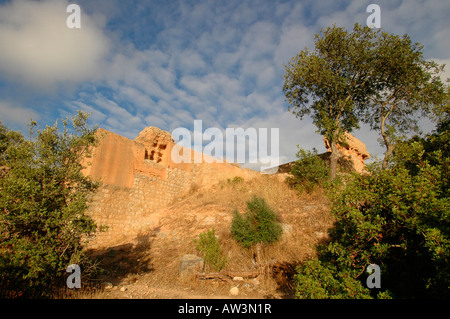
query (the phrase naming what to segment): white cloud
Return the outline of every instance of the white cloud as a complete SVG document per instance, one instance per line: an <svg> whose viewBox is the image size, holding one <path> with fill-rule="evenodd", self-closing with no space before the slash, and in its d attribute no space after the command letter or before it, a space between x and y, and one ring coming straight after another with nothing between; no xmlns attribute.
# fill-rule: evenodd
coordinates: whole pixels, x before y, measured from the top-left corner
<svg viewBox="0 0 450 319"><path fill-rule="evenodd" d="M122 135L131 139L134 139L140 131L145 125L143 121L143 116L134 115L128 110L120 106L115 102L96 92L95 96L88 96L89 102L72 101L71 109L77 108L87 112L92 112L93 116L90 122L100 123L100 127Z"/></svg>
<svg viewBox="0 0 450 319"><path fill-rule="evenodd" d="M162 118L157 116L151 115L150 115L146 117L145 118L146 125L151 126L158 127L158 128L167 126L167 122Z"/></svg>
<svg viewBox="0 0 450 319"><path fill-rule="evenodd" d="M9 126L10 125L14 125L23 128L28 124L29 124L31 119L35 120L39 120L40 116L37 112L31 109L24 107L16 105L13 106L11 102L0 101L0 119L3 125Z"/></svg>
<svg viewBox="0 0 450 319"><path fill-rule="evenodd" d="M196 52L191 49L185 51L178 54L178 67L183 73L187 73L198 72L205 70L207 67L207 65L201 55L197 52Z"/></svg>
<svg viewBox="0 0 450 319"><path fill-rule="evenodd" d="M264 58L266 55L271 56L276 47L276 40L278 36L278 26L271 22L265 21L259 21L250 26L242 38L241 44L242 54L245 57L252 59L257 59Z"/></svg>
<svg viewBox="0 0 450 319"><path fill-rule="evenodd" d="M134 34L148 32L149 21L126 20L129 16L120 17L119 9L109 8L106 12L114 12L117 19L111 25L117 26L117 34L109 34L115 41L108 64L96 69L102 81L93 84L94 89L79 96L73 103L85 110L91 110L104 127L131 138L147 125L153 125L169 131L177 127L192 128L194 118L203 120L204 127L217 127L222 129L233 126L280 127L280 162L295 160L296 145L309 149L315 147L324 152L322 137L315 132L315 128L310 119L300 120L286 110L282 87L284 65L307 45L312 50L314 46L314 33L334 22L351 28L355 22L364 23L367 16L366 5L356 1L337 2L333 1L287 2L279 3L267 2L255 4L247 1L217 2L201 2L194 5L181 1L167 5L160 5L154 9L148 19L155 22L151 29L157 33L149 35L148 44L145 36ZM392 21L399 12L405 13L406 4L398 4L393 11L387 4L382 4L382 23L391 26L397 24L395 30L407 30L414 19L408 16L408 26L402 24L402 20ZM416 1L407 13L417 17L423 17L414 11L422 2ZM64 72L54 71L54 82L68 76ZM364 138L368 131L362 129L360 139L369 144L378 144ZM444 43L445 31L433 36ZM97 35L103 36L99 27L94 26ZM415 28L422 28L425 22L420 22ZM80 70L87 78L90 72L83 73L83 63ZM63 18L64 27L67 15L64 10ZM120 23L126 23L125 31L120 27ZM44 1L55 6L56 1ZM148 7L148 3L140 2L141 6ZM436 57L447 58L437 52ZM100 4L96 11L102 12ZM130 15L137 18L143 15ZM95 87L99 83L104 87ZM126 33L131 30L132 36Z"/></svg>
<svg viewBox="0 0 450 319"><path fill-rule="evenodd" d="M273 59L276 67L281 69L283 65L288 64L288 62L302 50L307 46L312 50L314 33L312 29L300 24L294 24L296 25L283 26L281 31L279 43L274 53Z"/></svg>
<svg viewBox="0 0 450 319"><path fill-rule="evenodd" d="M86 113L90 113L89 121L92 123L100 123L106 120L107 119L107 115L96 108L93 107L84 103L77 101L73 101L70 103L68 103L68 105L71 110L71 114L75 114L77 110L80 110Z"/></svg>
<svg viewBox="0 0 450 319"><path fill-rule="evenodd" d="M450 58L446 59L436 59L432 58L431 60L432 60L440 65L445 65L444 72L443 71L440 75L441 80L445 83L448 83L446 82L450 77Z"/></svg>
<svg viewBox="0 0 450 319"><path fill-rule="evenodd" d="M207 98L208 96L215 95L215 85L209 81L208 82L206 78L201 78L193 76L188 76L181 78L180 81L181 86L188 90L188 91L201 98Z"/></svg>
<svg viewBox="0 0 450 319"><path fill-rule="evenodd" d="M0 8L0 43L2 43L0 51L0 69L4 76L8 76L9 80L23 81L35 87L48 89L59 81L77 83L95 77L99 69L99 65L108 48L108 40L102 32L101 27L89 16L81 10L81 29L69 29L66 25L66 20L70 13L65 12L69 3L65 0L23 1L15 0L10 3L3 4Z"/></svg>

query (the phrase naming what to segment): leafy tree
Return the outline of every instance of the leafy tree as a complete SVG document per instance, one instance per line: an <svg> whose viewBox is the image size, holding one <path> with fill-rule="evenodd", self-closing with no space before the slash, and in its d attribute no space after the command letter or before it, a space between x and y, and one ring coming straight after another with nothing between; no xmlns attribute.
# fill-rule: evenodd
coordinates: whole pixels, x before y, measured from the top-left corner
<svg viewBox="0 0 450 319"><path fill-rule="evenodd" d="M60 133L57 123L35 132L36 122L30 123L30 140L25 139L21 133L8 130L2 126L0 132L0 165L3 171L0 177L0 278L3 297L51 297L53 286L67 277L66 269L69 264L79 264L85 271L89 265L83 249L85 240L95 233L96 226L92 219L84 213L87 207L87 195L97 188L98 184L82 174L82 161L90 155L91 146L96 144L95 129L89 129L87 123L88 115L79 112L72 119L72 131L69 132L69 119L62 120L63 129Z"/></svg>
<svg viewBox="0 0 450 319"><path fill-rule="evenodd" d="M343 28L334 26L326 29L315 35L315 49L311 52L306 48L293 58L286 68L283 90L289 103L289 110L301 119L305 116L312 113L313 124L318 128L318 132L326 137L331 146L330 169L330 175L333 180L336 176L337 162L340 156L336 145L342 141L345 131L351 132L354 128L358 128L359 121L356 112L359 107L367 103L367 98L373 94L376 88L372 76L375 69L374 65L377 61L373 57L372 47L378 33L367 27L362 27L355 23L354 30L350 33Z"/></svg>
<svg viewBox="0 0 450 319"><path fill-rule="evenodd" d="M377 84L377 90L370 96L369 103L363 106L361 112L364 122L369 123L372 129L380 130L381 135L386 151L382 165L383 169L387 167L389 158L392 154L399 139L398 132L405 133L410 131L418 133L419 129L417 120L420 114L427 116L442 105L445 97L445 88L438 75L443 70L444 65L440 66L435 62L425 60L423 56L423 46L418 43L413 43L408 35L399 36L382 32L377 35L377 41L374 45L374 57L377 61L373 76Z"/></svg>
<svg viewBox="0 0 450 319"><path fill-rule="evenodd" d="M322 30L322 34L316 34L315 50L311 53L307 48L294 57L286 68L285 80L283 90L289 103L289 109L301 119L306 115L312 114L313 121L319 132L327 138L331 145L330 172L332 180L336 175L337 162L340 156L336 144L346 141L342 139L344 131L351 132L353 128L358 128L360 120L370 124L371 128L380 131L386 151L382 167L386 168L396 144L400 139L399 133L418 132L417 120L419 115L428 116L441 107L445 99L445 87L438 75L444 68L433 61L426 61L423 56L423 46L418 43L413 43L408 35L399 36L355 24L353 32L349 33L345 29L335 26Z"/></svg>
<svg viewBox="0 0 450 319"><path fill-rule="evenodd" d="M318 246L318 260L309 261L300 266L296 277L297 297L330 298L336 294L339 298L366 298L370 291L364 286L367 275L365 271L369 264L378 264L381 269L381 290L371 291L370 296L380 298L448 298L450 283L450 182L449 167L450 163L448 143L450 136L448 126L440 125L440 129L425 138L416 137L408 142L400 143L393 154L393 165L386 170L374 164L370 168L370 174L362 175L355 174L348 180L344 189L336 192L332 198L332 213L336 219L335 225L330 231L330 243Z"/></svg>

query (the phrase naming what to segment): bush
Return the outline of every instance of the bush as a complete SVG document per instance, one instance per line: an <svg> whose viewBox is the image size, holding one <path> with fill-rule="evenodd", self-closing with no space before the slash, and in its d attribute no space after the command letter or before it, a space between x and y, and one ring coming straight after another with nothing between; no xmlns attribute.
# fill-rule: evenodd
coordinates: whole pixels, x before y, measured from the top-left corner
<svg viewBox="0 0 450 319"><path fill-rule="evenodd" d="M355 279L358 275L355 270L349 269L342 269L338 270L332 263L325 263L316 259L307 261L297 268L297 274L293 276L296 289L295 297L299 299L371 299L370 291L363 286L361 282Z"/></svg>
<svg viewBox="0 0 450 319"><path fill-rule="evenodd" d="M370 174L364 175L353 174L348 180L344 189L335 193L332 198L332 213L336 219L335 225L330 231L331 240L328 244L318 246L318 261L308 262L299 267L296 281L298 297L337 297L348 298L367 297L369 292L372 297L417 298L450 298L450 272L450 190L450 161L448 149L449 130L441 130L425 139L415 138L407 143L398 145L389 169L382 170L377 164L369 168ZM378 264L381 270L381 290L371 291L365 287L366 269L369 264Z"/></svg>
<svg viewBox="0 0 450 319"><path fill-rule="evenodd" d="M247 202L247 211L245 215L241 215L236 209L234 212L234 217L231 226L231 232L233 236L243 247L247 248L258 243L271 243L277 241L280 237L282 232L282 228L276 221L276 214L267 204L263 198L254 196L251 200Z"/></svg>
<svg viewBox="0 0 450 319"><path fill-rule="evenodd" d="M323 186L325 182L329 180L329 170L327 167L326 163L318 154L316 148L311 151L303 149L297 146L299 149L297 156L298 160L294 162L291 169L291 173L293 176L288 178L287 181L290 185L296 188L301 192L305 191L310 194L317 186Z"/></svg>
<svg viewBox="0 0 450 319"><path fill-rule="evenodd" d="M244 179L242 177L236 176L232 179L228 178L227 181L229 183L235 184L239 184L244 182Z"/></svg>
<svg viewBox="0 0 450 319"><path fill-rule="evenodd" d="M227 261L226 262L226 257L222 255L222 253L219 242L215 235L215 229L213 229L204 233L199 234L199 239L195 241L197 245L196 249L204 254L204 260L205 264L213 268L213 270L218 271L222 270L225 266Z"/></svg>
<svg viewBox="0 0 450 319"><path fill-rule="evenodd" d="M85 279L91 265L84 252L84 240L95 233L96 226L93 220L83 212L87 209L87 196L99 186L81 173L82 168L81 161L95 142L94 130L87 128L87 115L80 112L77 116L72 118L74 133L69 133L67 120L63 120L64 128L63 132L58 132L57 124L38 131L36 136L33 131L35 123L31 124L30 140L26 140L21 133L8 130L0 124L0 166L2 170L0 174L0 281L2 296L7 298L22 297L51 297L56 285L62 283L65 287L66 269L70 264L78 264L81 268Z"/></svg>

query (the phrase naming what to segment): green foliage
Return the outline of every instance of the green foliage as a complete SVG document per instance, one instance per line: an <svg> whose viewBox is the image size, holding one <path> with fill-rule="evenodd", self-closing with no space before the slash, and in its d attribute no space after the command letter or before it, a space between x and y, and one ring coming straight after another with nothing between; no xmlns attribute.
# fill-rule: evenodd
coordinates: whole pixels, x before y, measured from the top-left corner
<svg viewBox="0 0 450 319"><path fill-rule="evenodd" d="M227 181L229 183L235 184L239 184L243 182L245 180L242 177L236 176L232 179L228 178Z"/></svg>
<svg viewBox="0 0 450 319"><path fill-rule="evenodd" d="M337 143L341 143L344 132L358 127L360 121L368 123L372 129L379 129L386 151L382 166L373 165L368 175L353 174L344 184L344 188L335 183L332 198L332 212L336 219L335 227L330 231L331 243L318 247L319 261L302 265L296 280L298 297L366 297L364 282L365 269L371 262L381 266L384 285L383 290L370 293L378 298L394 297L449 296L449 195L449 157L448 112L449 90L437 76L444 67L423 58L423 46L412 42L408 35L399 36L355 24L353 32L334 26L321 31L316 37L314 52L304 48L287 66L283 90L289 103L289 108L299 119L310 114L319 132L327 138L331 146L330 167L330 178L335 181L338 158ZM433 112L440 121L436 133L424 139L417 137L405 144L398 132L419 131L418 122L419 115L433 117ZM321 171L315 163L306 161L312 155L300 151L304 166L310 166L310 172L296 164L293 170L293 183L313 183L316 175L321 177ZM314 280L303 274L309 274Z"/></svg>
<svg viewBox="0 0 450 319"><path fill-rule="evenodd" d="M430 111L439 109L445 101L445 87L438 75L444 68L433 61L425 60L423 56L423 46L412 42L408 35L399 36L355 24L352 33L334 25L323 30L315 36L315 50L310 52L307 47L291 60L286 69L283 91L289 104L289 110L301 119L310 114L319 132L327 138L331 147L330 170L331 178L335 178L338 157L336 143L340 143L345 131L351 132L362 121L370 124L371 128L379 130L387 150L382 168L387 168L387 160L391 155L399 138L398 132L418 131L417 118L421 116L429 116Z"/></svg>
<svg viewBox="0 0 450 319"><path fill-rule="evenodd" d="M368 97L368 103L359 109L362 122L369 123L372 129L379 130L382 138L382 143L386 148L385 158L383 162L383 168L387 167L388 159L392 154L398 141L402 139L402 135L408 132L419 132L418 117L423 116L432 117L432 111L440 109L445 101L445 86L438 75L443 69L443 65L439 66L436 62L425 59L423 55L423 46L419 43L413 43L407 34L401 36L380 32L374 45L376 64L372 73L372 78L377 84L377 90Z"/></svg>
<svg viewBox="0 0 450 319"><path fill-rule="evenodd" d="M236 210L234 212L234 217L231 226L231 232L233 236L243 247L247 248L258 243L272 243L280 239L282 231L280 224L276 222L277 215L268 205L264 199L259 197L254 196L251 200L247 202L247 210L244 216Z"/></svg>
<svg viewBox="0 0 450 319"><path fill-rule="evenodd" d="M353 32L349 32L343 28L334 26L322 29L320 34L315 34L315 51L310 51L306 48L293 58L286 68L285 80L283 90L294 114L301 118L312 113L312 118L320 133L327 136L330 143L339 137L334 134L345 130L350 131L358 125L356 114L354 108L356 104L364 102L366 97L372 92L373 88L370 79L370 70L372 66L368 61L371 55L371 43L375 36L374 31L367 27L362 28L356 23Z"/></svg>
<svg viewBox="0 0 450 319"><path fill-rule="evenodd" d="M227 261L225 256L222 255L222 253L219 242L215 235L215 229L213 229L204 233L199 233L199 239L194 241L197 244L196 249L204 254L204 258L205 264L213 268L213 270L218 271L222 270L225 266Z"/></svg>
<svg viewBox="0 0 450 319"><path fill-rule="evenodd" d="M286 181L290 185L298 189L300 192L305 191L309 193L313 191L316 187L323 186L329 179L329 171L324 160L319 157L316 149L315 148L311 151L302 149L298 146L299 150L296 156L300 159L293 163L291 170L292 177L288 177Z"/></svg>
<svg viewBox="0 0 450 319"><path fill-rule="evenodd" d="M349 132L359 127L359 119L356 110L367 102L367 98L374 92L376 86L371 75L374 67L372 45L376 32L369 28L356 25L351 33L341 27L329 27L315 35L315 51L310 51L306 48L293 58L286 68L285 79L283 88L286 98L289 103L289 110L302 120L304 116L311 115L314 124L322 135L326 136L330 144L332 153L330 160L330 175L333 180L336 176L337 161L339 156L336 144L342 141L345 130Z"/></svg>
<svg viewBox="0 0 450 319"><path fill-rule="evenodd" d="M90 148L96 141L94 131L87 127L87 115L80 112L72 120L72 133L69 132L67 119L63 121L63 131L59 133L57 124L34 133L35 121L30 124L30 139L26 140L21 133L10 131L2 126L0 132L0 164L3 168L0 179L0 281L3 285L2 290L6 297L51 296L52 285L67 277L65 270L71 263L76 263L84 270L83 275L87 275L87 270L90 265L83 251L85 239L94 234L96 226L92 219L83 213L87 207L87 195L99 186L81 173L82 159L89 154Z"/></svg>
<svg viewBox="0 0 450 319"><path fill-rule="evenodd" d="M301 299L368 299L372 298L368 289L363 286L361 282L355 279L358 275L354 269L337 269L336 266L330 263L324 263L317 259L305 262L297 268L297 273L294 277L294 282L296 285L296 298Z"/></svg>
<svg viewBox="0 0 450 319"><path fill-rule="evenodd" d="M335 292L340 297L364 297L368 294L358 288L360 283L364 287L367 276L365 270L369 264L378 264L381 269L381 291L372 291L371 295L380 298L392 297L399 298L448 298L450 282L450 201L449 169L450 161L448 150L449 130L443 130L423 139L415 138L398 146L390 168L384 171L377 165L372 165L368 175L353 175L348 179L344 189L336 191L332 197L332 213L336 219L335 225L330 231L331 242L318 246L319 260L306 263L299 267L296 279L298 297L331 297ZM348 295L342 291L343 287L351 289L352 294ZM308 278L311 274L315 279Z"/></svg>

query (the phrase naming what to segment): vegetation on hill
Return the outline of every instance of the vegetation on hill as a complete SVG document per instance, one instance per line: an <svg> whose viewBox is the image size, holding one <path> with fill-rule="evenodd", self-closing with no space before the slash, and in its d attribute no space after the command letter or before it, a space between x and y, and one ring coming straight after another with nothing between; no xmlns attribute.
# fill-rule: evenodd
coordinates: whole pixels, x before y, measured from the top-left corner
<svg viewBox="0 0 450 319"><path fill-rule="evenodd" d="M424 138L415 137L398 145L389 163L389 168L383 170L378 163L368 166L368 175L353 174L346 177L345 187L338 187L330 194L332 205L332 214L336 220L334 226L329 230L330 242L317 246L318 258L306 262L299 266L295 278L297 298L304 298L448 298L450 283L450 193L449 120L447 112L447 118L441 122L434 133ZM371 264L379 265L381 272L381 288L369 289L366 284L367 276L366 269Z"/></svg>
<svg viewBox="0 0 450 319"><path fill-rule="evenodd" d="M276 220L278 215L271 209L263 198L255 196L247 202L247 210L245 215L240 214L236 209L233 213L234 217L231 224L231 233L236 240L245 248L247 248L259 243L272 243L278 241L282 233L282 228Z"/></svg>
<svg viewBox="0 0 450 319"><path fill-rule="evenodd" d="M390 298L449 297L450 278L449 273L450 237L449 164L449 92L438 76L444 67L423 58L423 45L412 42L408 35L401 37L365 27L356 24L352 32L347 32L344 28L333 26L316 35L315 51L303 50L287 66L283 90L294 114L301 118L310 114L320 133L326 136L331 145L330 176L334 181L336 175L337 161L340 156L336 147L345 132L359 127L361 121L380 131L382 144L387 148L382 162L369 165L367 174L348 174L341 176L343 183L332 183L328 189L335 225L329 230L330 240L317 246L318 258L301 263L294 278L297 298ZM293 167L290 184L308 190L315 184L320 185L326 177L317 155L302 150L298 155L300 159ZM423 116L439 121L437 130L428 136L409 139L401 135L407 132L420 132L417 119ZM371 263L379 266L382 285L378 288L369 287L366 281L368 267Z"/></svg>
<svg viewBox="0 0 450 319"><path fill-rule="evenodd" d="M285 180L288 184L297 189L300 193L303 191L310 193L318 187L325 187L330 178L329 179L329 170L324 160L318 156L316 148L311 151L303 149L298 146L299 150L297 156L298 160L293 163L290 171L291 175Z"/></svg>
<svg viewBox="0 0 450 319"><path fill-rule="evenodd" d="M215 234L215 230L214 228L210 230L199 234L199 238L195 241L197 250L198 250L204 254L204 259L205 265L211 268L215 271L220 271L225 267L227 260L225 256L223 256L219 241Z"/></svg>

